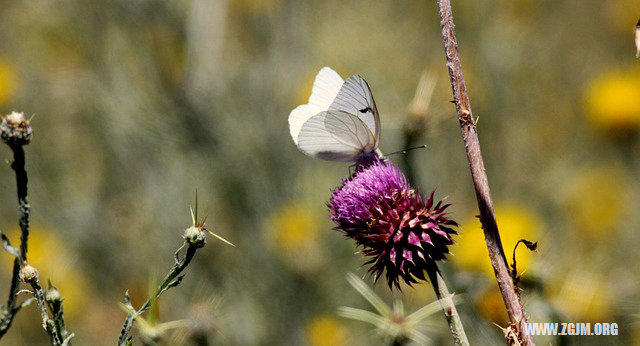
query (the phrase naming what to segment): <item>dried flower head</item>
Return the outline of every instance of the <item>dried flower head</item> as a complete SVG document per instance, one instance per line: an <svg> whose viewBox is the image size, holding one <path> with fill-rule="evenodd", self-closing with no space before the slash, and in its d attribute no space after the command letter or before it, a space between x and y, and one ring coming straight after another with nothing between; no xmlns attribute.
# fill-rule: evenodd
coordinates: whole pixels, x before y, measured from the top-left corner
<svg viewBox="0 0 640 346"><path fill-rule="evenodd" d="M447 217L445 210L449 205L444 205L440 202L434 205L433 192L426 203L410 186L402 172L390 162L376 158L370 165L359 167L352 177L343 181L342 185L333 191L329 206L332 220L337 223L336 229L343 232L363 247L363 253L371 259L365 264L371 264L370 270L377 280L385 270L388 283L390 287L400 288L400 278L407 284L417 283L417 279L425 280L424 271L436 261L444 259L448 251L448 246L454 244L452 235L457 233L452 229L458 224Z"/></svg>
<svg viewBox="0 0 640 346"><path fill-rule="evenodd" d="M12 112L11 114L1 117L0 126L0 137L5 144L14 145L25 145L29 143L32 137L32 129L30 125L31 119L26 119L24 113L18 112Z"/></svg>

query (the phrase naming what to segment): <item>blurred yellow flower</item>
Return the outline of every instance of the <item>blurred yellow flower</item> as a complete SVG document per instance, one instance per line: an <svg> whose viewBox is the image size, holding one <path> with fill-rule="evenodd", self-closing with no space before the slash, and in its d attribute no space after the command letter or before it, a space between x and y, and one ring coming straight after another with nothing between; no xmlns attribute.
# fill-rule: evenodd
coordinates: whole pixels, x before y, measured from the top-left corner
<svg viewBox="0 0 640 346"><path fill-rule="evenodd" d="M470 217L465 221L461 223L461 235L457 238L458 246L451 248L454 255L450 257L453 263L459 268L465 270L480 271L493 278L494 274L488 255L488 251L484 239L484 234L479 220L475 217ZM495 210L499 229L505 253L510 264L514 247L520 239L526 239L535 242L539 237L539 222L536 216L527 209L517 205L498 205ZM517 253L517 265L519 274L530 269L532 254L522 244Z"/></svg>
<svg viewBox="0 0 640 346"><path fill-rule="evenodd" d="M0 58L0 106L5 105L8 100L12 97L15 90L16 82L16 76L15 69L6 61Z"/></svg>
<svg viewBox="0 0 640 346"><path fill-rule="evenodd" d="M305 334L309 346L333 346L348 345L348 333L345 327L343 327L337 319L326 315L321 315L312 319L307 325Z"/></svg>
<svg viewBox="0 0 640 346"><path fill-rule="evenodd" d="M597 127L608 131L635 130L640 127L640 69L627 70L618 71L605 74L592 80L586 92L586 108L588 117Z"/></svg>
<svg viewBox="0 0 640 346"><path fill-rule="evenodd" d="M550 299L556 307L566 315L567 319L571 321L590 322L599 322L608 321L612 314L613 302L605 283L602 278L587 271L577 271L557 278L558 282L552 282L550 286Z"/></svg>
<svg viewBox="0 0 640 346"><path fill-rule="evenodd" d="M38 270L41 285L46 288L47 280L51 280L53 285L58 288L64 300L63 305L65 317L78 318L86 313L86 305L91 297L91 291L86 278L76 263L74 256L60 239L50 229L32 226L29 238L27 258L29 263ZM13 240L12 245L17 246L19 242L19 230L10 231L9 237ZM2 265L8 272L12 265L12 261L2 260Z"/></svg>
<svg viewBox="0 0 640 346"><path fill-rule="evenodd" d="M322 256L321 238L324 222L322 222L322 216L311 208L306 207L299 204L291 204L283 207L273 215L269 224L268 234L270 247L288 265L294 268L303 271L318 269L320 265L324 263L324 256Z"/></svg>
<svg viewBox="0 0 640 346"><path fill-rule="evenodd" d="M486 319L501 326L508 325L509 321L502 295L498 287L494 285L486 289L481 295L476 298L475 303L476 308L481 315Z"/></svg>
<svg viewBox="0 0 640 346"><path fill-rule="evenodd" d="M623 170L610 165L606 165L589 169L579 173L572 183L567 201L571 219L575 230L582 238L587 237L592 240L603 240L602 235L607 233L607 238L617 229L621 217L626 213L628 192L628 178Z"/></svg>

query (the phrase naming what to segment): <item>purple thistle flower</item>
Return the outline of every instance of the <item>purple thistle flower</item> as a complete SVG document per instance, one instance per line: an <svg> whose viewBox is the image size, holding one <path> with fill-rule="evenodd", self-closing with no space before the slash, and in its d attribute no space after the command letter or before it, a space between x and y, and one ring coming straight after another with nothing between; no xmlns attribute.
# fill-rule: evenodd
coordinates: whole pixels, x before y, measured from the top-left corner
<svg viewBox="0 0 640 346"><path fill-rule="evenodd" d="M452 235L457 233L452 227L458 226L456 222L448 218L445 210L449 205L443 205L440 201L434 206L433 191L426 203L411 187L402 172L392 163L376 158L368 165L358 167L356 171L349 179L345 179L340 187L334 190L328 205L331 213L330 217L337 225L336 229L355 240L357 245L363 247L363 253L371 259L365 264L371 264L369 271L374 274L376 282L385 269L389 286L400 289L399 283L401 278L406 284L418 283L417 279L425 280L424 271L436 261L444 259L449 252L448 246L454 244Z"/></svg>

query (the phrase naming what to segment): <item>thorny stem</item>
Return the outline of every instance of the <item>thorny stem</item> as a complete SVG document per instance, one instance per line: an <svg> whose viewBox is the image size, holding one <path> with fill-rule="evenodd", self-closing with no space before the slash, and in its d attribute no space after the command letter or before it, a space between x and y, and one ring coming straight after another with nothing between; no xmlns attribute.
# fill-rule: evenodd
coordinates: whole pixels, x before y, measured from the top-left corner
<svg viewBox="0 0 640 346"><path fill-rule="evenodd" d="M19 209L19 223L21 230L19 253L19 258L14 259L11 283L9 294L6 305L3 308L0 324L0 338L5 335L12 323L15 314L19 311L20 307L16 308L17 296L19 288L19 277L20 263L26 260L28 236L29 236L29 226L30 206L27 200L27 184L28 180L27 173L25 169L25 153L21 144L14 144L10 146L13 152L14 159L10 167L15 171Z"/></svg>
<svg viewBox="0 0 640 346"><path fill-rule="evenodd" d="M459 55L452 14L450 0L437 0L441 22L442 35L455 105L459 120L476 194L480 216L491 261L497 280L511 323L510 327L513 333L509 337L509 344L519 343L523 345L535 345L526 328L527 318L509 271L498 229L486 173L482 157L474 119L471 112L470 104L462 71L462 67Z"/></svg>
<svg viewBox="0 0 640 346"><path fill-rule="evenodd" d="M448 290L445 282L440 271L435 263L426 269L437 297L438 298L443 312L446 318L454 340L454 344L462 346L468 346L469 344L465 331L458 313L452 298L453 297Z"/></svg>
<svg viewBox="0 0 640 346"><path fill-rule="evenodd" d="M185 241L185 243L180 247L176 253L176 260L174 266L165 277L154 293L144 303L140 309L128 314L123 325L118 341L118 345L126 345L129 333L133 325L135 318L147 310L151 305L162 293L170 288L178 285L182 278L181 273L189 264L193 258L197 250L200 246ZM178 253L185 245L188 245L185 255L182 259L179 258ZM125 302L129 304L127 295Z"/></svg>

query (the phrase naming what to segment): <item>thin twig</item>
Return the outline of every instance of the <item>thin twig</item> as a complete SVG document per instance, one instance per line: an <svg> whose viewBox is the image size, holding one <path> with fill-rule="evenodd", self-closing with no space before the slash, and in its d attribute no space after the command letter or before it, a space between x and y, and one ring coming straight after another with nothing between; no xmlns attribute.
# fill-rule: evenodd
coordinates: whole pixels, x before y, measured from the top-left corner
<svg viewBox="0 0 640 346"><path fill-rule="evenodd" d="M443 312L449 325L455 344L460 345L468 346L469 342L466 335L458 313L452 298L453 297L448 290L445 282L440 271L434 262L433 265L428 267L427 270L428 275L437 297L438 298Z"/></svg>
<svg viewBox="0 0 640 346"><path fill-rule="evenodd" d="M478 140L475 121L473 117L462 71L462 67L459 55L450 2L449 0L438 0L439 14L441 21L442 36L454 99L454 102L459 120L474 185L482 224L491 261L510 320L519 340L522 345L534 345L532 338L526 331L527 317L511 277L499 234L488 182Z"/></svg>
<svg viewBox="0 0 640 346"><path fill-rule="evenodd" d="M522 243L531 251L536 251L537 247L537 242L532 242L525 239L520 239L516 244L514 247L513 251L511 269L511 275L515 285L517 286L521 277L522 276L518 275L516 258L516 251L520 243Z"/></svg>

